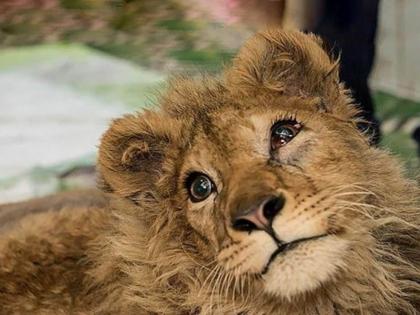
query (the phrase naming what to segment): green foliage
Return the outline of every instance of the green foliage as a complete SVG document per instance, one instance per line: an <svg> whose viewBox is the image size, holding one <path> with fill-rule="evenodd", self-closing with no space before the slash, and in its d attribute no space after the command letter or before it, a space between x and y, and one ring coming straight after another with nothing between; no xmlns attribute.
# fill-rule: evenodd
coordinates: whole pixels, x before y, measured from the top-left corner
<svg viewBox="0 0 420 315"><path fill-rule="evenodd" d="M192 21L187 21L180 19L165 19L167 20L162 20L157 22L156 25L167 30L176 31L184 31L182 32L188 31L192 31L196 29L197 29L197 23Z"/></svg>
<svg viewBox="0 0 420 315"><path fill-rule="evenodd" d="M420 116L420 103L411 100L400 98L385 92L379 91L374 94L374 100L379 117L382 120L388 119L394 117L405 119L415 116Z"/></svg>
<svg viewBox="0 0 420 315"><path fill-rule="evenodd" d="M93 4L92 1L86 0L60 0L60 3L63 8L73 10L82 10L89 9L93 8Z"/></svg>
<svg viewBox="0 0 420 315"><path fill-rule="evenodd" d="M217 50L216 49L198 50L190 49L186 48L181 50L174 50L169 53L169 56L174 58L181 62L194 65L198 67L204 68L209 71L216 71L221 68L222 65L230 60L233 56L233 52Z"/></svg>
<svg viewBox="0 0 420 315"><path fill-rule="evenodd" d="M31 0L26 0L20 6L4 6L0 0L0 48L4 47L58 42L75 43L82 43L113 55L133 61L142 65L150 66L160 69L165 68L168 63L172 67L181 68L187 65L193 65L198 66L199 70L207 69L212 70L216 69L226 60L230 59L230 53L225 51L217 36L212 37L206 36L205 29L210 22L202 19L187 19L185 2L178 0L49 0L49 8L35 5Z"/></svg>
<svg viewBox="0 0 420 315"><path fill-rule="evenodd" d="M87 45L90 47L96 49L114 56L130 60L139 64L143 66L150 66L150 59L144 48L143 44L132 44L124 43L122 44L107 42L105 43L92 43Z"/></svg>
<svg viewBox="0 0 420 315"><path fill-rule="evenodd" d="M377 115L384 124L390 119L397 119L401 125L402 124L411 118L416 117L420 117L420 103L410 100L398 97L382 91L376 91L373 96L376 107ZM389 149L394 154L395 154L404 160L409 170L417 170L419 162L417 156L416 149L416 144L409 134L397 128L397 130L392 130L382 136L381 146Z"/></svg>

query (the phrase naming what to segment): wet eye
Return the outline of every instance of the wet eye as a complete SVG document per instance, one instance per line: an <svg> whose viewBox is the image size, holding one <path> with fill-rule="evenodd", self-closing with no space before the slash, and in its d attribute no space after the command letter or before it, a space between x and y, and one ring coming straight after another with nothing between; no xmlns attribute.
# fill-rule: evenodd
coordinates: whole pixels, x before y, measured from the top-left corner
<svg viewBox="0 0 420 315"><path fill-rule="evenodd" d="M271 130L271 150L275 150L285 145L289 142L298 134L302 127L301 124L293 120L282 120L274 124Z"/></svg>
<svg viewBox="0 0 420 315"><path fill-rule="evenodd" d="M212 192L214 191L214 187L213 183L209 177L203 174L199 173L192 173L187 180L187 186L190 195L191 201L195 202L199 202L204 200L209 197Z"/></svg>

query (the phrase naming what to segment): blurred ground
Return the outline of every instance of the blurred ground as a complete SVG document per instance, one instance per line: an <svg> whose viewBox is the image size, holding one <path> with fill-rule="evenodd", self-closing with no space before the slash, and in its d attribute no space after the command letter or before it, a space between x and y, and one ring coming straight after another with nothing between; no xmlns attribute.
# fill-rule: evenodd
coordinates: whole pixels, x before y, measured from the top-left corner
<svg viewBox="0 0 420 315"><path fill-rule="evenodd" d="M162 88L164 80L170 72L187 71L193 75L202 71L215 72L227 63L251 30L233 25L227 26L211 20L203 13L193 11L183 2L174 0L134 1L66 0L15 0L0 2L0 153L0 202L14 201L55 191L70 189L76 186L94 186L93 169L96 147L100 136L111 119L127 112L153 105L153 93ZM401 157L409 169L415 172L418 168L415 144L409 134L415 125L420 125L420 103L408 100L377 90L375 96L379 116L384 121L383 128L385 135L382 145Z"/></svg>
<svg viewBox="0 0 420 315"><path fill-rule="evenodd" d="M95 184L92 176L86 176L75 182L67 177L83 176L83 173L71 171L95 164L95 150L100 136L112 119L132 110L147 106L154 92L162 84L163 76L134 64L76 44L60 45L52 44L25 48L11 48L0 51L0 146L1 150L0 169L0 201L5 202L64 189L68 189L79 184L90 186Z"/></svg>

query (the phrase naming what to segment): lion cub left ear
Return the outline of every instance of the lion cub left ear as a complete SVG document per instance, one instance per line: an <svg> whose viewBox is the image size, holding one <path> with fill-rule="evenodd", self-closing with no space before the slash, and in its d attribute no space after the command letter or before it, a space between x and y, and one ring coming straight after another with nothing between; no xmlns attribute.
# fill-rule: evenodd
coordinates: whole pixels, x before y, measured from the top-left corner
<svg viewBox="0 0 420 315"><path fill-rule="evenodd" d="M326 110L331 112L340 111L340 107L347 107L350 100L347 92L339 82L339 60L332 59L323 48L321 39L311 34L307 34L297 31L286 31L279 29L271 29L257 34L249 39L234 59L232 65L225 73L226 84L231 91L251 97L265 93L307 98L317 98L321 100L322 110Z"/></svg>
<svg viewBox="0 0 420 315"><path fill-rule="evenodd" d="M172 143L175 142L179 128L176 122L156 112L149 111L142 114L128 115L114 121L102 138L99 150L97 169L99 176L99 187L105 191L115 193L123 197L130 197L142 191L150 191L155 189L156 183L160 177L165 157Z"/></svg>

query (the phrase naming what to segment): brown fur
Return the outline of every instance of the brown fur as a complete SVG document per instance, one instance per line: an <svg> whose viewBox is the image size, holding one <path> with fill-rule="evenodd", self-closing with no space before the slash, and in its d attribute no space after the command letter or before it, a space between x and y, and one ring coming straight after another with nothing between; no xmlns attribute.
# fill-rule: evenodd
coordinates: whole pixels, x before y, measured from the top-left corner
<svg viewBox="0 0 420 315"><path fill-rule="evenodd" d="M417 314L420 307L420 216L419 189L416 183L406 178L397 161L382 150L368 146L368 139L356 129L357 113L347 92L338 80L338 64L323 51L320 40L310 34L272 30L258 34L249 40L220 79L176 79L162 99L160 109L126 116L115 121L103 137L99 152L98 169L101 176L100 186L113 197L110 207L76 207L25 217L20 225L2 236L0 243L0 313L59 314L394 314ZM326 237L302 243L266 264L277 245L265 231L240 232L232 228L231 221L241 207L267 192L283 194L287 198L284 208L271 223L275 234L284 242L321 235ZM290 118L298 120L305 127L289 144L270 154L269 135L272 124L278 120ZM211 177L218 190L204 201L197 203L190 202L185 185L186 178L191 171L199 171Z"/></svg>
<svg viewBox="0 0 420 315"><path fill-rule="evenodd" d="M58 211L65 207L69 208L84 207L93 207L93 206L102 208L107 206L108 204L107 196L97 189L86 189L84 190L77 190L67 191L44 197L34 198L27 201L4 204L0 205L0 232L11 228L26 216L47 211Z"/></svg>

